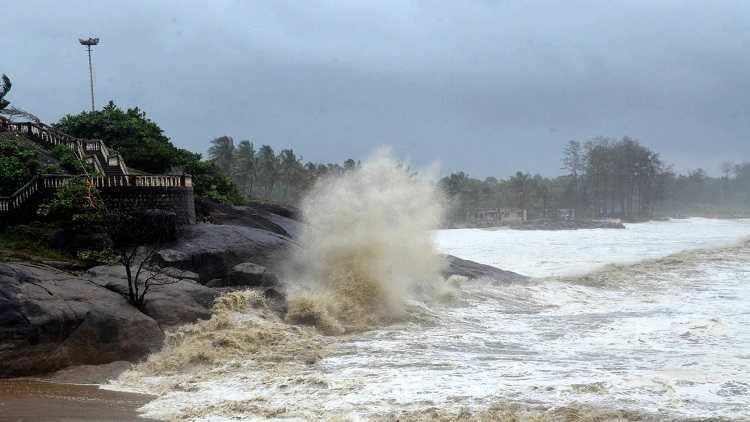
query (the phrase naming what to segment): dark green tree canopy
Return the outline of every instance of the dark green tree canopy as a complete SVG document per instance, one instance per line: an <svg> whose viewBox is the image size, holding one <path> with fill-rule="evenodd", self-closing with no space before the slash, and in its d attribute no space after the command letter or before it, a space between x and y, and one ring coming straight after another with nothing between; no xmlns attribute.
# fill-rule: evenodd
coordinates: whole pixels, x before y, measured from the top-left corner
<svg viewBox="0 0 750 422"><path fill-rule="evenodd" d="M137 107L124 111L110 101L102 110L65 116L54 126L62 131L76 137L90 139L101 139L109 146L120 152L129 167L151 173L181 172L193 176L193 183L196 195L209 197L223 202L236 203L243 202L233 182L214 163L201 161L201 155L174 146L158 124L146 117L146 113Z"/></svg>
<svg viewBox="0 0 750 422"><path fill-rule="evenodd" d="M91 112L85 112L75 115L67 115L58 122L54 126L64 132L76 137L88 139L101 139L109 146L120 152L128 165L136 169L151 173L164 173L177 163L178 149L172 145L169 139L158 125L147 117L145 112L136 107L123 111L111 101L103 109Z"/></svg>

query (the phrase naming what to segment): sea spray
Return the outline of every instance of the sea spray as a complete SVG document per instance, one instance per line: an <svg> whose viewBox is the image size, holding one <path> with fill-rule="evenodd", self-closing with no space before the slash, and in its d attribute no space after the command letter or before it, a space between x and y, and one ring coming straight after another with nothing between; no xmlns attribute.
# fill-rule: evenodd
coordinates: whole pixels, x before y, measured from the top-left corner
<svg viewBox="0 0 750 422"><path fill-rule="evenodd" d="M330 341L311 327L291 325L282 320L278 314L270 309L262 294L254 290L247 290L227 293L219 297L214 305L211 319L185 325L167 333L164 348L121 376L116 384L120 389L131 390L131 386L138 386L138 391L161 394L172 391L190 392L196 390L199 383L224 375L260 371L272 379L301 373L303 369L327 354Z"/></svg>
<svg viewBox="0 0 750 422"><path fill-rule="evenodd" d="M443 282L440 273L442 262L434 247L431 232L439 227L444 211L442 198L433 184L412 174L408 167L396 161L388 151L380 151L357 168L319 180L304 199L301 207L305 226L300 237L301 248L295 252L287 278L291 287L288 321L317 325L328 333L350 331L402 319L405 314L407 300L419 292L430 292Z"/></svg>

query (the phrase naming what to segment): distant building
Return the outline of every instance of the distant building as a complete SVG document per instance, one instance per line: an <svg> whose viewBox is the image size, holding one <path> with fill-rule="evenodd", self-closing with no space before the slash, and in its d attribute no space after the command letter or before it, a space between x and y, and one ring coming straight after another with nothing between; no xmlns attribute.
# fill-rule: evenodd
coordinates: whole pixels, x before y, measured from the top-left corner
<svg viewBox="0 0 750 422"><path fill-rule="evenodd" d="M527 219L527 211L522 209L508 208L483 208L479 209L469 210L467 213L467 222L474 226L485 227L507 225L525 222Z"/></svg>

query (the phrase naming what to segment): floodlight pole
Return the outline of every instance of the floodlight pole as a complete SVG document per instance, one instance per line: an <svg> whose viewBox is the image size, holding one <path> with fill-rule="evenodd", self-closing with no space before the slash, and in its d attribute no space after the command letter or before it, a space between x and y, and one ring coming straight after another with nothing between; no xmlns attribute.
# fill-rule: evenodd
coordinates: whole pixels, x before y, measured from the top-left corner
<svg viewBox="0 0 750 422"><path fill-rule="evenodd" d="M95 111L94 90L93 76L92 55L92 46L98 45L99 39L97 38L93 38L83 39L79 39L80 44L85 46L87 48L89 68L90 80L91 107L91 112Z"/></svg>

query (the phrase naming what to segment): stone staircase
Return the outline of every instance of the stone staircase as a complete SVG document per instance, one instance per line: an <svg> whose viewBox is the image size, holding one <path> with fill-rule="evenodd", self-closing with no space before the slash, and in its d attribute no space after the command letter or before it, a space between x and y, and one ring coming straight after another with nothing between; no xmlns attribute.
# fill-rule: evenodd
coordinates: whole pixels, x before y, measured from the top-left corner
<svg viewBox="0 0 750 422"><path fill-rule="evenodd" d="M0 129L20 134L39 143L47 148L51 148L57 145L65 145L72 150L77 159L85 161L93 165L98 174L111 176L128 175L128 170L120 154L106 146L102 140L94 139L79 139L63 133L45 124L32 122L18 122L0 121Z"/></svg>
<svg viewBox="0 0 750 422"><path fill-rule="evenodd" d="M71 149L77 159L90 163L96 170L96 174L84 175L97 189L116 193L119 198L128 197L134 204L141 198L147 202L168 196L177 194L174 190L186 192L192 207L192 178L188 175L131 175L120 154L106 146L102 140L79 139L63 133L45 124L30 122L18 123L0 119L0 131L14 132L26 137L48 148L58 145L64 145ZM25 184L9 196L0 196L0 219L16 214L23 213L24 204L40 192L58 189L80 175L45 174L35 176ZM191 219L195 219L193 206Z"/></svg>

